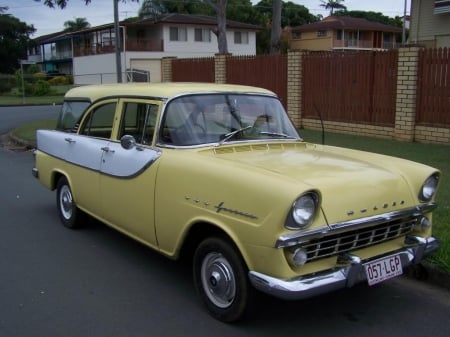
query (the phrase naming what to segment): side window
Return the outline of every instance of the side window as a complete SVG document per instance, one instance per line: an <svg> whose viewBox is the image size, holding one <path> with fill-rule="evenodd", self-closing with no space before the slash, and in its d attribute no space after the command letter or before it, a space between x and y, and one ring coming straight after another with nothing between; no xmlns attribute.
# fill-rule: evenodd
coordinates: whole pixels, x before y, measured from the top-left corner
<svg viewBox="0 0 450 337"><path fill-rule="evenodd" d="M85 120L84 120L79 132L80 134L95 137L108 139L112 137L111 136L113 125L116 106L116 103L108 103L97 107L91 111Z"/></svg>
<svg viewBox="0 0 450 337"><path fill-rule="evenodd" d="M123 112L119 135L118 136L119 140L123 135L131 135L135 138L137 143L140 144L147 145L152 143L155 128L158 109L158 105L154 104L134 102L128 102L123 104Z"/></svg>

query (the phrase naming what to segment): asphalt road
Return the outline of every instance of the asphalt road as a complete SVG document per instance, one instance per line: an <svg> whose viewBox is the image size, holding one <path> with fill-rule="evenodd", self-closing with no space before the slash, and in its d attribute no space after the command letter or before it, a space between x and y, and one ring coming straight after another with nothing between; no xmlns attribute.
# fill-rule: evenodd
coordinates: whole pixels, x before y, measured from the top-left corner
<svg viewBox="0 0 450 337"><path fill-rule="evenodd" d="M450 337L450 291L403 276L372 287L362 284L358 286L304 301L286 302L262 296L255 311L248 320L234 325L227 325L212 319L201 306L194 292L189 266L168 260L147 248L95 221L90 221L83 230L69 230L60 225L56 210L54 193L45 189L31 176L32 152L13 152L0 147L0 337L80 337L197 336L330 336L361 337L419 336ZM12 126L16 124L7 108L0 108L0 123L3 133L5 117ZM35 112L32 118L37 118L37 108L21 108ZM20 122L26 117L19 115Z"/></svg>

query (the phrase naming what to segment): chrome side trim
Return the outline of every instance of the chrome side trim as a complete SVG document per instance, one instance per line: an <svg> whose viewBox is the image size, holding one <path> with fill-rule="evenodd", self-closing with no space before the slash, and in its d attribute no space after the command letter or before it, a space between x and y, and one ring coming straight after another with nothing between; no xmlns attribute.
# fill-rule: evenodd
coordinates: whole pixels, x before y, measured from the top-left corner
<svg viewBox="0 0 450 337"><path fill-rule="evenodd" d="M366 280L364 268L364 264L377 259L398 254L400 257L403 267L420 262L424 256L438 249L439 243L434 237L426 238L416 237L410 236L405 241L405 248L380 256L376 256L368 260L362 261L357 255L346 253L338 258L338 262L335 268L312 274L285 280L276 278L254 271L249 271L249 278L253 286L259 290L273 296L287 300L296 300L308 298L339 289L349 287Z"/></svg>
<svg viewBox="0 0 450 337"><path fill-rule="evenodd" d="M350 230L373 226L387 222L408 217L419 217L431 211L436 207L436 203L432 202L430 203L421 205L411 208L357 219L331 224L328 226L315 229L288 234L280 236L276 242L275 248L283 248L297 245L315 238L319 238L329 234L336 234Z"/></svg>

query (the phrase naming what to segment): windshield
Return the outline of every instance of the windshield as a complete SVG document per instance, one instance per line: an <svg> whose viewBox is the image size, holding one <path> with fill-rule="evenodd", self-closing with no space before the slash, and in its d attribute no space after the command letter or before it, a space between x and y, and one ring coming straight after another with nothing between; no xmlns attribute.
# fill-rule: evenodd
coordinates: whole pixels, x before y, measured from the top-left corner
<svg viewBox="0 0 450 337"><path fill-rule="evenodd" d="M216 143L221 144L234 141L288 139L300 139L299 135L292 124L279 100L274 97L252 94L204 94L179 97L169 102L165 110L161 125L159 143L178 146L187 146Z"/></svg>
<svg viewBox="0 0 450 337"><path fill-rule="evenodd" d="M64 131L73 131L76 123L78 122L82 114L89 105L91 103L88 101L64 101L59 116L57 123L56 129Z"/></svg>

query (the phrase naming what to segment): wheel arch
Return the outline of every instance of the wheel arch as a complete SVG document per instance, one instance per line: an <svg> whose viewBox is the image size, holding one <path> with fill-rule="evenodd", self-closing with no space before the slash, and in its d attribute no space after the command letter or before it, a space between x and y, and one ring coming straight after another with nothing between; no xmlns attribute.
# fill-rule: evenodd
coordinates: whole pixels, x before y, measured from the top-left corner
<svg viewBox="0 0 450 337"><path fill-rule="evenodd" d="M228 232L222 227L207 221L199 221L190 226L190 227L184 238L178 253L178 259L184 260L187 259L191 261L198 245L205 239L211 237L219 237L231 244L236 251L240 256L247 269L249 268L249 266L244 249L242 248L242 244L235 237L235 236Z"/></svg>

